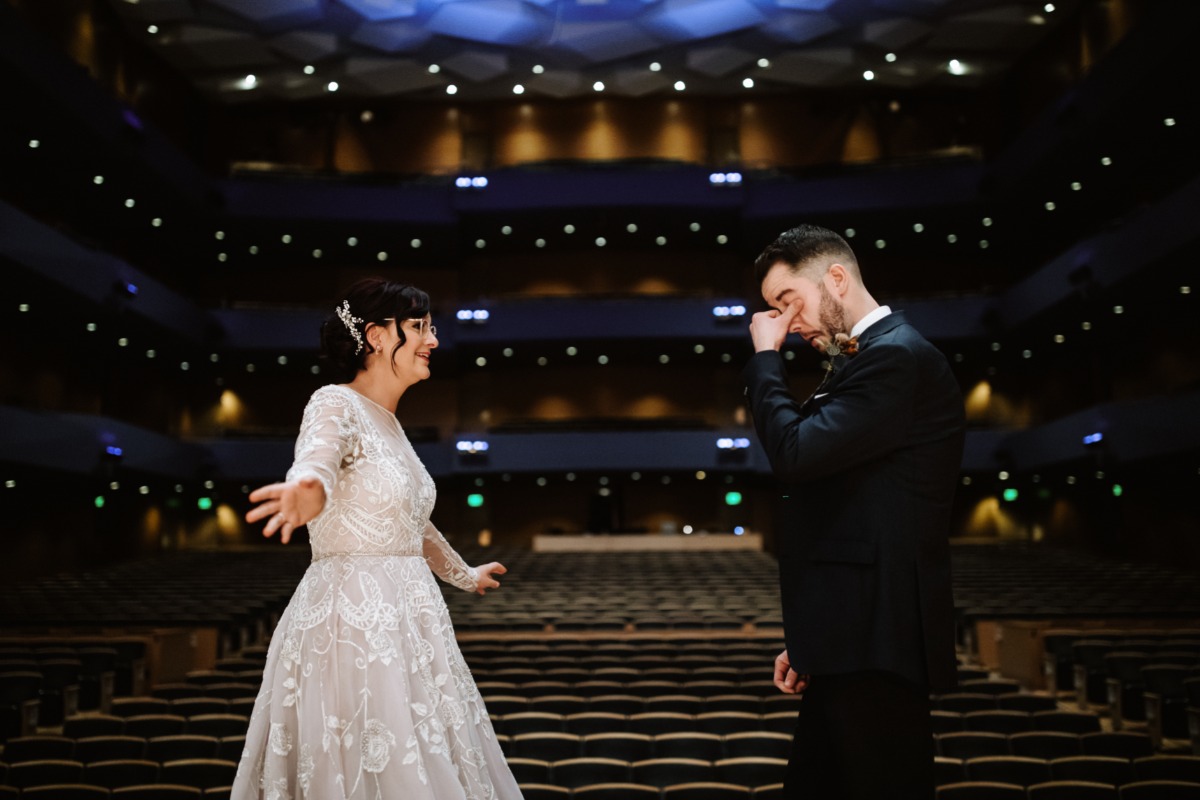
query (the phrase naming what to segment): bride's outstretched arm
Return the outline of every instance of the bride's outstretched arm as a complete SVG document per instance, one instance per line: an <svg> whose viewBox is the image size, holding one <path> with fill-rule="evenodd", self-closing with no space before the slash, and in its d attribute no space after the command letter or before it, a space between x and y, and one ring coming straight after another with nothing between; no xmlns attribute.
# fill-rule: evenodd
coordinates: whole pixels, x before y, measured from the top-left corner
<svg viewBox="0 0 1200 800"><path fill-rule="evenodd" d="M497 562L493 562L477 567L470 567L453 548L433 523L428 522L424 532L423 553L432 570L446 582L464 591L472 591L483 595L486 590L499 588L500 584L491 575L496 574L504 574L507 569Z"/></svg>

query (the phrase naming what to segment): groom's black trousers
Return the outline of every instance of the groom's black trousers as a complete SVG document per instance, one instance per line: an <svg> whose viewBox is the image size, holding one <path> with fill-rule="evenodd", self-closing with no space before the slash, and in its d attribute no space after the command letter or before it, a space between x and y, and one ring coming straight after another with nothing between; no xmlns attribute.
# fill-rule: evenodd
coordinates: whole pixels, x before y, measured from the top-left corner
<svg viewBox="0 0 1200 800"><path fill-rule="evenodd" d="M934 796L934 751L928 690L889 672L874 671L812 677L801 702L790 759L784 785L784 796L790 800L931 800Z"/></svg>

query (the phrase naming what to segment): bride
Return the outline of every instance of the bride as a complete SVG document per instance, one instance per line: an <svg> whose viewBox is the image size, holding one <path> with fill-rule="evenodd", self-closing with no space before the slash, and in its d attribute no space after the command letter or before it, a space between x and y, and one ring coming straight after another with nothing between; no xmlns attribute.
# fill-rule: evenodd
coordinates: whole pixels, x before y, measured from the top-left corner
<svg viewBox="0 0 1200 800"><path fill-rule="evenodd" d="M429 520L436 489L394 414L405 390L430 376L430 359L439 342L430 320L428 295L413 286L370 278L354 284L322 329L322 351L336 382L316 390L307 404L287 481L258 488L249 498L257 504L245 517L250 523L266 519L265 537L278 533L285 544L298 526L308 524L313 558L273 636L231 796L234 800L369 799L514 800L522 795L504 760L481 697L457 645L446 606L432 572L459 589L485 594L507 570L499 563L468 567Z"/></svg>

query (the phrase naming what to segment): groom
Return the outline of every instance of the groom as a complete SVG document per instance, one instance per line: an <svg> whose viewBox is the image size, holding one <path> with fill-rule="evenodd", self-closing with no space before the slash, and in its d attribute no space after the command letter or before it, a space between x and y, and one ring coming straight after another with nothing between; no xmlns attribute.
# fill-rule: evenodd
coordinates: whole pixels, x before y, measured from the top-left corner
<svg viewBox="0 0 1200 800"><path fill-rule="evenodd" d="M928 692L949 689L956 681L948 532L950 510L962 454L964 422L961 394L944 356L907 323L903 314L879 305L866 290L852 249L837 233L807 224L782 233L756 260L755 271L770 310L753 315L750 331L756 352L743 373L758 435L776 475L785 485L778 540L786 649L775 661L775 683L784 693L803 693L784 790L787 798L875 800L928 800L934 796L933 747ZM831 368L813 396L802 402L790 393L780 347L791 332L830 356Z"/></svg>

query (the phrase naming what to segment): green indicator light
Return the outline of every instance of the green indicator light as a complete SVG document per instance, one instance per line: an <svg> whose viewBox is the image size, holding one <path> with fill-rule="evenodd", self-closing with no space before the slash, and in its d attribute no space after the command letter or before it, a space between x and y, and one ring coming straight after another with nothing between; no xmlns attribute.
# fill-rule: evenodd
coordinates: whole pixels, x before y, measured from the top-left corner
<svg viewBox="0 0 1200 800"><path fill-rule="evenodd" d="M97 509L104 507L106 502L104 496L96 496L94 500L94 504Z"/></svg>
<svg viewBox="0 0 1200 800"><path fill-rule="evenodd" d="M1114 484L1112 487L1112 493L1114 497L1121 497L1123 494L1123 487L1119 484Z"/></svg>
<svg viewBox="0 0 1200 800"><path fill-rule="evenodd" d="M478 508L484 505L484 495L477 493L468 494L467 501L468 506L472 508Z"/></svg>
<svg viewBox="0 0 1200 800"><path fill-rule="evenodd" d="M211 509L213 505L212 499L208 497L202 497L197 500L197 505L200 510L206 511Z"/></svg>
<svg viewBox="0 0 1200 800"><path fill-rule="evenodd" d="M725 503L730 506L736 506L742 504L743 495L739 492L731 491L726 493L725 498Z"/></svg>
<svg viewBox="0 0 1200 800"><path fill-rule="evenodd" d="M1006 488L1003 493L1003 497L1005 501L1012 502L1018 498L1019 494L1018 490L1015 488Z"/></svg>

